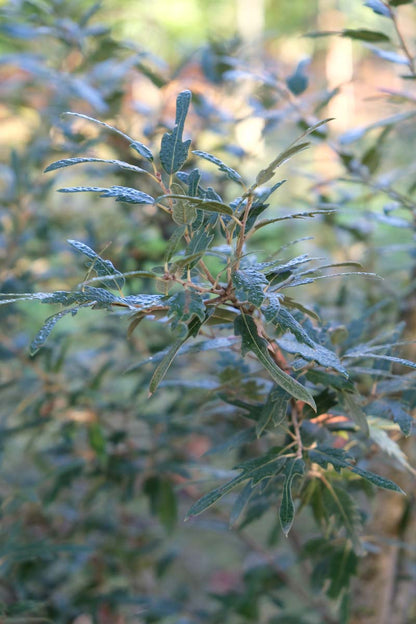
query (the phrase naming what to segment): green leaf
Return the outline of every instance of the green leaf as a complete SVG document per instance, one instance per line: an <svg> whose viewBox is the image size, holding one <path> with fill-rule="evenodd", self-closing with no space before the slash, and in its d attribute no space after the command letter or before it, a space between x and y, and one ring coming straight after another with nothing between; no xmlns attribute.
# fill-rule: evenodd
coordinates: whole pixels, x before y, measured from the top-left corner
<svg viewBox="0 0 416 624"><path fill-rule="evenodd" d="M121 289L124 285L125 280L121 273L117 271L111 261L102 259L97 253L84 243L74 240L68 239L67 242L75 249L88 257L92 261L87 265L94 270L99 277L106 277L108 282L110 277L114 276L114 283L113 288ZM111 288L111 281L110 286Z"/></svg>
<svg viewBox="0 0 416 624"><path fill-rule="evenodd" d="M271 451L264 456L246 461L235 468L241 470L241 474L237 476L222 486L209 492L193 504L187 513L186 520L203 512L214 504L242 482L250 480L251 486L253 487L265 479L276 475L283 470L287 460L285 456L280 457L276 456L276 452Z"/></svg>
<svg viewBox="0 0 416 624"><path fill-rule="evenodd" d="M385 489L399 492L404 494L403 490L393 482L372 472L361 469L358 467L349 463L351 456L341 449L336 449L318 445L317 448L309 451L309 456L312 462L317 463L326 469L330 462L338 472L343 468L347 469L379 487Z"/></svg>
<svg viewBox="0 0 416 624"><path fill-rule="evenodd" d="M137 166L128 163L123 161L110 159L105 159L90 157L76 157L59 160L53 163L46 168L43 172L48 172L62 168L72 166L78 164L95 162L109 164L114 165L122 169L128 170L137 173L148 173L147 171Z"/></svg>
<svg viewBox="0 0 416 624"><path fill-rule="evenodd" d="M369 428L370 430L370 437L381 449L395 460L402 466L415 475L415 471L409 463L408 459L398 444L387 433L387 432L377 426L371 424Z"/></svg>
<svg viewBox="0 0 416 624"><path fill-rule="evenodd" d="M359 403L360 399L360 395L357 393L351 394L347 392L342 392L343 401L346 407L347 413L367 437L369 434L369 428L366 415L362 409Z"/></svg>
<svg viewBox="0 0 416 624"><path fill-rule="evenodd" d="M173 174L180 170L187 159L191 140L182 141L182 137L184 128L185 121L192 95L189 90L185 90L178 95L176 102L176 116L174 129L169 133L165 133L162 138L160 153L160 159L163 169L169 174Z"/></svg>
<svg viewBox="0 0 416 624"><path fill-rule="evenodd" d="M149 386L149 397L153 394L165 376L180 348L187 340L197 334L202 324L199 318L193 318L188 326L188 330L185 335L180 337L174 342L166 353L161 361L156 368L152 376Z"/></svg>
<svg viewBox="0 0 416 624"><path fill-rule="evenodd" d="M297 145L292 146L282 152L269 164L267 168L259 172L256 178L256 186L259 186L269 181L275 174L275 170L294 155L308 148L310 144L309 142L305 142Z"/></svg>
<svg viewBox="0 0 416 624"><path fill-rule="evenodd" d="M388 0L390 5L394 7L407 4L410 4L414 1L412 0Z"/></svg>
<svg viewBox="0 0 416 624"><path fill-rule="evenodd" d="M103 127L117 134L127 140L130 144L135 143L134 139L128 135L116 128L104 122L92 117L88 116L84 114L72 112L66 112L62 114L64 115L73 116L79 118L81 118L94 123Z"/></svg>
<svg viewBox="0 0 416 624"><path fill-rule="evenodd" d="M228 205L221 202L215 201L210 199L206 199L194 197L190 197L186 195L176 194L169 194L158 197L156 201L158 202L163 199L167 198L175 200L187 201L189 205L190 205L196 208L210 212L215 212L220 214L224 214L232 216L233 214L232 208Z"/></svg>
<svg viewBox="0 0 416 624"><path fill-rule="evenodd" d="M196 207L193 203L186 200L176 200L173 206L172 211L172 217L175 222L179 225L187 225L192 223L196 219L197 213Z"/></svg>
<svg viewBox="0 0 416 624"><path fill-rule="evenodd" d="M250 480L245 486L236 499L231 510L229 524L230 527L235 527L237 524L240 517L247 505L252 495L253 495L254 489Z"/></svg>
<svg viewBox="0 0 416 624"><path fill-rule="evenodd" d="M81 192L96 192L100 193L100 197L115 197L116 201L137 204L155 204L155 199L149 195L136 189L122 186L113 186L109 188L95 187L69 187L58 189L58 192L66 193Z"/></svg>
<svg viewBox="0 0 416 624"><path fill-rule="evenodd" d="M241 270L237 270L232 273L232 282L235 289L235 293L240 302L244 302L247 301L254 304L258 309L261 305L265 297L264 288L268 283L268 281L263 273L251 267L246 268Z"/></svg>
<svg viewBox="0 0 416 624"><path fill-rule="evenodd" d="M154 160L153 154L152 153L150 149L141 143L135 140L131 143L130 142L130 147L136 151L140 155L144 158L151 162Z"/></svg>
<svg viewBox="0 0 416 624"><path fill-rule="evenodd" d="M224 163L218 158L210 154L203 151L198 150L194 150L192 153L214 164L218 167L220 171L224 172L227 176L229 178L235 182L240 184L244 186L244 183L240 174L233 169L228 166Z"/></svg>
<svg viewBox="0 0 416 624"><path fill-rule="evenodd" d="M268 317L266 317L268 321L280 326L285 331L289 330L298 340L298 341L307 345L312 348L315 348L316 344L303 327L285 307L281 307L277 312L276 316L272 317L270 309L267 311Z"/></svg>
<svg viewBox="0 0 416 624"><path fill-rule="evenodd" d="M177 520L177 500L171 483L165 479L161 479L158 491L158 499L157 503L158 509L157 515L162 525L169 534L172 532L175 527Z"/></svg>
<svg viewBox="0 0 416 624"><path fill-rule="evenodd" d="M243 355L248 351L252 351L260 362L269 373L275 383L288 392L291 396L308 404L315 410L316 406L313 398L309 391L301 384L296 380L279 368L269 354L267 348L267 342L258 335L257 328L252 317L245 314L242 314L234 320L235 335L241 335L242 339L242 351Z"/></svg>
<svg viewBox="0 0 416 624"><path fill-rule="evenodd" d="M256 427L256 434L259 438L263 432L271 423L273 427L277 427L286 417L288 403L291 397L292 396L279 386L274 386L270 391L265 404L262 408Z"/></svg>
<svg viewBox="0 0 416 624"><path fill-rule="evenodd" d="M279 512L280 522L284 535L288 538L288 534L293 524L295 513L295 509L292 496L292 486L295 476L303 476L305 471L305 462L301 459L289 458L285 465L283 473L285 477L285 482L284 482L282 499Z"/></svg>
<svg viewBox="0 0 416 624"><path fill-rule="evenodd" d="M306 129L287 149L282 152L270 163L266 169L262 170L258 173L254 187L264 184L273 177L275 170L294 155L307 148L310 144L309 142L301 143L297 143L302 139L314 132L320 127L333 119L328 117L327 119L320 121Z"/></svg>
<svg viewBox="0 0 416 624"><path fill-rule="evenodd" d="M176 293L168 299L167 304L169 307L169 316L173 316L173 328L180 322L189 322L193 317L197 317L201 322L204 320L206 312L206 308L204 300L200 294L189 290L183 290Z"/></svg>
<svg viewBox="0 0 416 624"><path fill-rule="evenodd" d="M347 540L343 549L338 549L333 552L330 558L328 579L329 581L329 586L327 592L328 596L334 600L340 596L341 592L349 588L352 576L356 575L358 563L358 557Z"/></svg>
<svg viewBox="0 0 416 624"><path fill-rule="evenodd" d="M277 222L293 219L298 219L311 218L317 215L323 214L328 215L333 214L337 211L333 209L320 209L316 210L294 213L270 219L266 219L257 223L254 227L256 231L261 228Z"/></svg>
<svg viewBox="0 0 416 624"><path fill-rule="evenodd" d="M170 261L172 257L176 252L179 245L186 231L186 225L181 226L176 228L175 229L170 237L165 250L164 260L166 263Z"/></svg>
<svg viewBox="0 0 416 624"><path fill-rule="evenodd" d="M78 308L72 308L63 310L47 318L44 324L35 337L30 346L30 353L32 356L36 354L42 346L43 347L50 334L58 321L65 316L70 313L73 315L77 312Z"/></svg>
<svg viewBox="0 0 416 624"><path fill-rule="evenodd" d="M348 377L348 372L342 365L338 357L335 353L315 342L314 342L312 347L296 340L293 336L287 335L277 340L278 345L284 350L292 354L298 354L307 361L314 361L326 368L331 368Z"/></svg>
<svg viewBox="0 0 416 624"><path fill-rule="evenodd" d="M205 230L201 230L194 232L192 238L189 243L184 254L188 255L199 254L203 254L210 245L214 239L214 234L208 234ZM195 263L191 263L189 268L192 268Z"/></svg>
<svg viewBox="0 0 416 624"><path fill-rule="evenodd" d="M341 33L342 37L369 42L385 42L390 41L390 38L382 32L374 31L366 29L344 29Z"/></svg>

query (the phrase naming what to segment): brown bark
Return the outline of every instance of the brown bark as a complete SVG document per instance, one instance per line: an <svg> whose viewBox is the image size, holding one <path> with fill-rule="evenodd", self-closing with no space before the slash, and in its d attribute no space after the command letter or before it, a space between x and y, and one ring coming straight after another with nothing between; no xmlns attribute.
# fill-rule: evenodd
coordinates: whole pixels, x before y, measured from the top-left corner
<svg viewBox="0 0 416 624"><path fill-rule="evenodd" d="M373 517L366 539L376 547L377 551L366 555L360 563L357 579L352 588L352 616L350 624L416 624L416 591L414 570L416 563L416 514L415 479L413 475L400 472L393 476L407 494L406 498L390 491L382 491L377 494ZM416 453L415 442L409 438L403 443L403 449L410 461L415 466Z"/></svg>

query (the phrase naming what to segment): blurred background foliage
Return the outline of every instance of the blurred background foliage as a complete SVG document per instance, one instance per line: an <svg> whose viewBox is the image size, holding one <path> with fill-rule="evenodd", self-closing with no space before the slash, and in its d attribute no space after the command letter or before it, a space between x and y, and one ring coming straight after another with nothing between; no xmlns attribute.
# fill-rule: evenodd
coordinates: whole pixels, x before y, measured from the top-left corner
<svg viewBox="0 0 416 624"><path fill-rule="evenodd" d="M186 127L195 148L212 152L250 177L312 122L334 116L328 130L315 136L315 146L281 169L287 181L266 216L334 206L337 214L293 220L255 237L257 247L272 254L289 240L306 238L294 250L339 261L354 260L385 278L381 282L331 281L331 287L314 285L298 294L308 304L327 311L341 325L366 317L387 330L404 320L408 339L415 339L415 268L415 67L403 52L403 40L414 55L415 3L397 3L398 26L364 2L343 0L176 0L117 1L14 0L0 3L0 272L2 293L72 288L83 279L84 269L65 241L69 238L83 241L111 260L120 272L149 269L162 261L171 230L150 205L140 209L83 194L71 196L54 193L57 186L125 184L135 186L133 173L91 165L43 175L46 165L61 157L87 154L139 163L121 137L61 113L72 110L107 121L147 145L155 145L172 122L177 92L189 87L195 96ZM209 480L230 475L208 450L238 433L242 414L230 404L227 411L215 401L218 384L238 383L238 369L229 353L194 358L191 379L187 359L179 361L176 380L148 402L146 397L151 368L134 366L167 345L169 332L146 323L126 341L126 322L115 315L79 313L80 320L64 319L50 343L34 359L28 356L28 344L48 312L47 306L17 305L1 308L1 466L0 617L2 622L83 624L259 622L263 623L384 622L373 612L382 580L401 587L398 612L385 621L406 624L416 615L407 595L415 579L414 547L407 544L415 525L414 479L397 459L385 453L383 469L410 494L404 503L383 494L368 502L357 492L372 554L349 566L325 555L311 512L305 512L288 541L281 537L274 511L246 518L240 530L228 530L228 505L183 526L183 516ZM367 29L380 35L369 42L368 36L305 36L320 32L348 33L348 29ZM415 405L414 377L407 375L403 383L409 408ZM332 565L344 572L339 588L328 588ZM243 458L230 448L226 459L229 469ZM150 287L132 278L126 292ZM411 461L415 451L408 439L403 446ZM356 566L360 583L347 590ZM229 196L228 181L222 181L221 194Z"/></svg>

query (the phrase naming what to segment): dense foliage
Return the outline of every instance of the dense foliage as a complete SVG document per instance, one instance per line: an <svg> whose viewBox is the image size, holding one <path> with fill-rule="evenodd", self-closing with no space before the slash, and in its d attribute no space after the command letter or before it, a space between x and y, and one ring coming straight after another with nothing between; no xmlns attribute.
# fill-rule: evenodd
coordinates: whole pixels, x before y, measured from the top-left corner
<svg viewBox="0 0 416 624"><path fill-rule="evenodd" d="M410 590L415 577L407 541L415 521L410 439L416 400L414 350L415 204L412 162L401 163L400 145L413 134L414 97L405 91L387 92L401 111L342 134L331 133L331 118L322 113L339 91L316 88L312 97L308 61L277 71L265 52L262 70L238 40L213 43L182 64L179 74L139 48L113 39L110 30L93 22L99 6L51 2L14 2L2 9L12 52L3 57L11 119L37 107L41 122L4 165L4 194L1 212L2 294L2 481L0 490L3 516L1 602L4 622L120 623L359 622L410 622L415 613ZM386 30L355 28L309 34L316 39L340 37L367 44L378 59L404 67L404 82L413 84L416 63L397 20L403 1L370 0L365 6L389 26ZM403 552L390 584L400 573L407 583L393 620L394 594L386 592L381 617L361 600L354 578L366 581L363 566L386 541ZM263 161L238 144L238 126L253 119L262 122ZM337 163L326 177L306 156L327 148ZM124 95L132 81L153 99L127 102ZM391 524L388 531L377 527L373 512L380 500ZM55 51L52 62L39 50L46 37ZM350 249L365 242L367 256L350 259ZM64 183L57 198L51 191L57 179Z"/></svg>

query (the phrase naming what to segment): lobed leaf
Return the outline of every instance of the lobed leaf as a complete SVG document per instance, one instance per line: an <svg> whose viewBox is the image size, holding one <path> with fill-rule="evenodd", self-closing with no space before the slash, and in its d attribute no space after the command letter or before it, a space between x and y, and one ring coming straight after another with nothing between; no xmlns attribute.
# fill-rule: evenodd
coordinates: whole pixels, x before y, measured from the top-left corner
<svg viewBox="0 0 416 624"><path fill-rule="evenodd" d="M263 302L265 296L264 289L268 282L268 281L264 274L252 267L248 267L244 269L233 271L232 276L232 281L235 291L236 297L242 302L246 301L252 303L259 308Z"/></svg>
<svg viewBox="0 0 416 624"><path fill-rule="evenodd" d="M278 386L274 386L270 391L266 401L261 410L259 418L256 427L256 433L257 437L260 437L264 430L271 424L276 427L285 419L287 411L287 406L290 399L291 395Z"/></svg>
<svg viewBox="0 0 416 624"><path fill-rule="evenodd" d="M286 462L283 473L285 477L282 499L279 512L280 523L284 534L287 538L290 530L293 524L295 513L295 509L292 496L292 489L293 481L296 476L303 476L305 471L305 462L301 459L290 458Z"/></svg>
<svg viewBox="0 0 416 624"><path fill-rule="evenodd" d="M184 128L185 121L191 99L191 93L188 89L178 95L176 102L176 116L174 129L170 132L164 134L161 142L160 159L163 169L169 174L173 174L180 170L187 159L191 140L182 141L182 137Z"/></svg>

